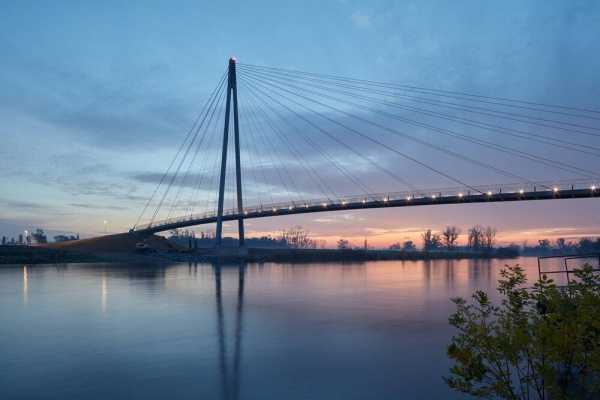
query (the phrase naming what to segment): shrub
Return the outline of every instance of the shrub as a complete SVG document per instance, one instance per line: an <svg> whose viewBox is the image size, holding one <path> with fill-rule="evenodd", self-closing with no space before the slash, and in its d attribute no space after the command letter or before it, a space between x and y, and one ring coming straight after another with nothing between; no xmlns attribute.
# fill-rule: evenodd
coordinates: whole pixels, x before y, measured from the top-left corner
<svg viewBox="0 0 600 400"><path fill-rule="evenodd" d="M523 270L519 265L502 270L498 288L502 299L499 305L493 304L486 293L476 290L470 303L460 297L452 300L456 305L456 310L448 320L458 330L447 349L447 354L454 362L449 376L444 379L451 388L480 398L523 399L591 399L600 396L600 277L587 265L574 272L575 281L565 288L558 288L553 281L544 276L531 288L525 288L527 281Z"/></svg>

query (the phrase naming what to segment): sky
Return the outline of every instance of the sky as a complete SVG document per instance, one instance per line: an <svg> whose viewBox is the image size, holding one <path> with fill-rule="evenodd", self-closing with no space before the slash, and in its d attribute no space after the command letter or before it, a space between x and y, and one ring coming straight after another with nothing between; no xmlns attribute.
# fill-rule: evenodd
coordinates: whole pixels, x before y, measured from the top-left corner
<svg viewBox="0 0 600 400"><path fill-rule="evenodd" d="M417 1L288 1L218 2L189 1L73 2L18 1L3 5L3 22L0 26L1 67L0 77L0 234L10 236L39 227L53 233L80 233L83 237L125 231L133 225L226 67L229 56L243 63L488 95L600 110L600 45L597 39L600 22L600 4L596 1ZM371 245L382 246L398 241L416 240L425 229L439 230L454 224L465 230L475 224L496 226L502 243L600 235L600 203L595 199L503 204L464 205L314 214L247 221L248 235L272 234L298 224L332 246L341 236L358 245L366 238ZM252 150L249 129L249 92L240 83L241 140L252 163L247 169L248 202L284 192L273 171L260 183L253 168L277 166L264 151ZM472 168L422 149L409 141L395 140L398 147L476 184L506 182L506 178L480 173ZM454 147L537 180L569 179L577 177L467 147ZM449 183L435 181L424 172L349 137L348 143L383 165L398 170L425 186L440 187ZM401 190L330 141L320 144L353 173L382 191ZM349 196L354 188L342 182L317 155L306 151L303 157L340 191ZM541 147L539 152L597 172L599 159ZM220 131L216 129L197 159L197 176L217 160ZM297 182L286 182L308 197L314 192L290 154L273 147L272 151L300 177ZM586 146L598 145L598 138L565 132L551 133ZM208 188L199 192L201 198L215 195ZM233 224L226 226L226 232L235 233ZM420 137L431 133L413 130ZM440 139L439 144L459 146Z"/></svg>

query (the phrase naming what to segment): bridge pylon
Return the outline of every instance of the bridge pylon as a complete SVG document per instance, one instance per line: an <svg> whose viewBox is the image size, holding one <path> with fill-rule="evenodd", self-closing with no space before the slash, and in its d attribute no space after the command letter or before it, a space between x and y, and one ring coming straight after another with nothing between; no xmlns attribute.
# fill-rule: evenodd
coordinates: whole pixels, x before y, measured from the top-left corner
<svg viewBox="0 0 600 400"><path fill-rule="evenodd" d="M225 183L227 165L228 143L231 105L233 105L234 145L235 149L236 181L237 197L239 244L240 247L244 246L244 232L243 203L241 177L239 129L237 93L236 62L235 58L229 58L228 73L227 93L225 114L221 163L218 204L216 226L216 246L219 247L222 243L222 232L223 214Z"/></svg>

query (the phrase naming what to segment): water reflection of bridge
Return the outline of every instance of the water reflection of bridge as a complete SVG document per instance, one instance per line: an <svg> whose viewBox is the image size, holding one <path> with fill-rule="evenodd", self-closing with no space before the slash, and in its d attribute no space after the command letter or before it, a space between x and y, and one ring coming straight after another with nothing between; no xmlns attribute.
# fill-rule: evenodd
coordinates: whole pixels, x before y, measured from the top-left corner
<svg viewBox="0 0 600 400"><path fill-rule="evenodd" d="M219 351L219 368L223 399L239 399L240 389L240 369L242 346L243 322L244 291L246 268L245 263L240 263L238 267L238 280L237 301L235 317L235 326L232 370L230 371L228 367L228 356L225 323L225 316L222 295L221 265L217 264L213 264L213 269L215 281L215 294L217 317L218 343Z"/></svg>

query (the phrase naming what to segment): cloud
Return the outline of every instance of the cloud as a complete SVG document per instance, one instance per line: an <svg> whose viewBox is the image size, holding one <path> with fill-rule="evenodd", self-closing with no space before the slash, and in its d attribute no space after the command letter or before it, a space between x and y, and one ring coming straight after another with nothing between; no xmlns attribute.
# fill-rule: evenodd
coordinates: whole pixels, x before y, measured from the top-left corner
<svg viewBox="0 0 600 400"><path fill-rule="evenodd" d="M83 203L70 203L69 205L74 207L88 209L96 209L117 210L128 210L131 208L127 207L118 206L110 205L95 205Z"/></svg>
<svg viewBox="0 0 600 400"><path fill-rule="evenodd" d="M101 77L33 57L2 41L6 48L8 62L0 78L4 90L0 94L0 106L9 115L26 115L35 120L43 122L82 141L108 149L137 148L151 148L171 143L174 135L183 135L192 123L197 102L180 94L174 94L172 88L161 86L155 82L172 78L172 71L165 65L150 65L125 73L119 73L115 76Z"/></svg>
<svg viewBox="0 0 600 400"><path fill-rule="evenodd" d="M28 201L22 200L15 200L0 198L0 204L1 204L7 207L14 208L22 210L32 210L36 211L41 210L52 208L52 207L48 205L35 202Z"/></svg>
<svg viewBox="0 0 600 400"><path fill-rule="evenodd" d="M376 236L380 235L403 234L413 234L422 233L426 229L419 227L397 228L388 228L370 227L366 227L365 230L369 235L374 235Z"/></svg>
<svg viewBox="0 0 600 400"><path fill-rule="evenodd" d="M371 21L369 16L365 14L358 12L354 12L351 16L352 23L353 23L355 27L363 29L365 28L369 28L371 25Z"/></svg>

